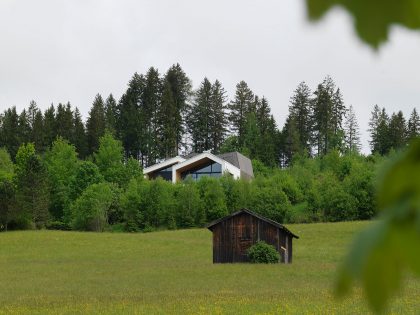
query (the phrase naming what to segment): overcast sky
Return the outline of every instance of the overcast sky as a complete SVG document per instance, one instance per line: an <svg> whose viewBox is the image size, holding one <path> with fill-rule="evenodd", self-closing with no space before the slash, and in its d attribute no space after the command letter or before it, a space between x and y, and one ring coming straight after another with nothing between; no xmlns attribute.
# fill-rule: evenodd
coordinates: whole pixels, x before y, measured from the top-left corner
<svg viewBox="0 0 420 315"><path fill-rule="evenodd" d="M287 112L290 97L299 82L306 81L312 89L327 75L331 76L342 90L346 105L353 104L361 127L364 152L369 152L367 128L371 110L374 104L379 104L390 112L402 110L407 117L413 108L420 105L420 70L417 63L420 53L420 34L400 28L392 28L389 42L376 53L360 42L353 31L351 18L340 9L333 11L319 23L307 22L303 0L217 0L209 1L187 0L114 1L106 0L0 0L0 111L16 104L19 111L28 105L33 98L42 110L51 104L69 101L80 109L85 119L95 95L99 93L105 97L111 92L118 99L125 89L128 81L134 72L144 73L151 65L164 72L174 63L179 62L196 87L206 75L211 80L219 79L231 97L234 93L236 84L244 79L255 93L268 99L279 127L283 125Z"/></svg>

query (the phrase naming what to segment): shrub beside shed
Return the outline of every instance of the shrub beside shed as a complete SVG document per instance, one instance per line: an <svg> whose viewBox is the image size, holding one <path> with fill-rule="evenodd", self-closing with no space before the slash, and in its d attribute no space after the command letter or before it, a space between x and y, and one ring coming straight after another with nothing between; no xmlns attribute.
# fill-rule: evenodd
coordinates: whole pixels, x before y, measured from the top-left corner
<svg viewBox="0 0 420 315"><path fill-rule="evenodd" d="M217 220L210 223L206 226L213 234L213 263L230 263L249 262L247 254L248 248L259 241L264 241L268 244L273 245L279 253L281 263L291 263L293 254L292 251L292 242L293 238L300 238L294 234L281 224L253 212L247 209L243 209L239 211Z"/></svg>

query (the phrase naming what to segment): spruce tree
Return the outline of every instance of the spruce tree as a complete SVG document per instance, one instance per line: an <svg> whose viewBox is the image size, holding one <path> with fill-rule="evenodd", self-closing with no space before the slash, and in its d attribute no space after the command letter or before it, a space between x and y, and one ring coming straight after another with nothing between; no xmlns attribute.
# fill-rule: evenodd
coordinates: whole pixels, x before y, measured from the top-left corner
<svg viewBox="0 0 420 315"><path fill-rule="evenodd" d="M30 141L31 135L31 127L29 121L29 116L26 110L24 109L19 116L18 123L18 135L19 143L26 143Z"/></svg>
<svg viewBox="0 0 420 315"><path fill-rule="evenodd" d="M86 137L85 127L83 123L81 115L77 107L76 107L73 114L73 126L71 143L74 144L75 147L79 157L83 159L88 156L87 135Z"/></svg>
<svg viewBox="0 0 420 315"><path fill-rule="evenodd" d="M234 100L230 102L229 107L228 105L230 111L229 115L229 119L231 124L232 131L237 135L238 139L239 145L242 146L244 141L244 135L246 123L246 117L252 107L253 109L255 99L253 92L249 88L246 82L242 81L236 85L236 91Z"/></svg>
<svg viewBox="0 0 420 315"><path fill-rule="evenodd" d="M193 102L190 108L190 112L187 119L188 130L192 139L192 148L194 152L202 152L206 150L212 149L212 108L211 104L212 92L212 85L208 79L205 77L199 88L195 93Z"/></svg>
<svg viewBox="0 0 420 315"><path fill-rule="evenodd" d="M129 82L127 90L121 98L117 108L118 110L117 133L123 144L126 157L132 157L143 161L144 157L142 153L145 151L145 129L144 110L142 102L142 96L144 92L144 87L145 83L144 76L135 73Z"/></svg>
<svg viewBox="0 0 420 315"><path fill-rule="evenodd" d="M166 87L167 83L172 93L166 95L166 97L172 95L173 100L167 103L167 105L172 103L176 110L171 110L174 115L173 119L173 123L175 130L176 139L173 151L177 156L185 144L183 141L183 136L185 133L185 117L188 111L188 101L191 94L191 82L179 64L175 64L167 72L164 79Z"/></svg>
<svg viewBox="0 0 420 315"><path fill-rule="evenodd" d="M345 124L345 141L346 151L349 152L353 152L357 153L360 152L361 147L360 140L360 132L356 116L352 105L351 104L348 110L346 119Z"/></svg>
<svg viewBox="0 0 420 315"><path fill-rule="evenodd" d="M17 114L16 107L8 108L4 113L2 117L1 129L0 136L1 134L0 143L0 147L5 147L12 157L14 158L18 150L20 144L19 133L19 115Z"/></svg>
<svg viewBox="0 0 420 315"><path fill-rule="evenodd" d="M210 116L211 146L214 153L218 153L222 144L226 137L228 123L226 110L227 110L226 98L226 93L220 82L217 79L212 86L210 101Z"/></svg>
<svg viewBox="0 0 420 315"><path fill-rule="evenodd" d="M175 118L177 109L176 108L174 98L172 94L172 90L168 81L164 81L162 96L161 101L161 105L159 109L157 118L158 126L157 135L158 133L159 158L164 159L172 157L178 155L177 128L177 119Z"/></svg>
<svg viewBox="0 0 420 315"><path fill-rule="evenodd" d="M44 116L44 135L45 145L46 147L50 147L53 141L56 139L57 135L57 123L55 119L55 109L53 104L51 104L51 106L45 111Z"/></svg>
<svg viewBox="0 0 420 315"><path fill-rule="evenodd" d="M35 146L36 151L41 153L45 152L46 148L45 140L44 119L41 111L39 110L35 113L34 119L32 125L31 142L33 142Z"/></svg>
<svg viewBox="0 0 420 315"><path fill-rule="evenodd" d="M91 154L96 151L99 147L99 138L104 135L105 131L105 116L104 103L102 98L100 94L97 94L94 101L87 120L86 129L88 149L88 154Z"/></svg>
<svg viewBox="0 0 420 315"><path fill-rule="evenodd" d="M420 136L420 118L416 110L416 108L414 108L412 112L408 121L407 128L407 138L409 141L415 138Z"/></svg>
<svg viewBox="0 0 420 315"><path fill-rule="evenodd" d="M68 103L64 105L60 103L57 107L56 115L55 120L56 118L56 134L54 139L57 137L61 137L69 141L71 141L72 137L73 123L73 111L72 111L70 103Z"/></svg>
<svg viewBox="0 0 420 315"><path fill-rule="evenodd" d="M311 90L305 82L301 82L296 89L293 96L291 97L289 109L289 116L291 116L295 122L298 135L299 135L299 151L306 154L311 155L311 132L312 128L311 111Z"/></svg>
<svg viewBox="0 0 420 315"><path fill-rule="evenodd" d="M160 109L160 105L162 89L162 84L159 72L156 68L151 67L148 71L145 77L145 86L142 99L144 111L145 132L146 136L145 162L145 166L155 164L159 155L158 140L158 114Z"/></svg>
<svg viewBox="0 0 420 315"><path fill-rule="evenodd" d="M371 113L371 117L369 123L369 128L368 130L370 134L370 141L369 141L372 153L377 152L379 151L379 147L378 128L380 123L381 111L380 107L376 104L374 107L373 111Z"/></svg>
<svg viewBox="0 0 420 315"><path fill-rule="evenodd" d="M105 105L105 128L111 132L114 133L116 132L117 118L117 104L112 94L110 94L106 100Z"/></svg>
<svg viewBox="0 0 420 315"><path fill-rule="evenodd" d="M394 149L399 149L403 148L406 144L407 134L406 126L406 122L404 117L402 111L397 112L399 113L393 113L390 120L389 125L389 133L391 145Z"/></svg>

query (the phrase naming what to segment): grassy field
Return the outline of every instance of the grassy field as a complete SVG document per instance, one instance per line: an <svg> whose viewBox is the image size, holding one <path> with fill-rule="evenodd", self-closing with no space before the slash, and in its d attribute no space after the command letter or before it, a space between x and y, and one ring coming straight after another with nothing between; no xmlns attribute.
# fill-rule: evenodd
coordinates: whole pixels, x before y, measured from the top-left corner
<svg viewBox="0 0 420 315"><path fill-rule="evenodd" d="M0 233L0 314L62 314L92 313L97 314L257 314L364 314L369 311L363 301L361 291L356 289L353 296L341 301L336 301L331 294L337 265L342 259L355 232L367 226L367 222L328 224L288 225L291 230L302 238L294 241L294 262L290 265L260 265L242 264L212 265L211 233L204 229L158 232L145 234L91 233L48 231L32 231ZM391 302L390 314L420 314L420 281L407 275L403 292Z"/></svg>

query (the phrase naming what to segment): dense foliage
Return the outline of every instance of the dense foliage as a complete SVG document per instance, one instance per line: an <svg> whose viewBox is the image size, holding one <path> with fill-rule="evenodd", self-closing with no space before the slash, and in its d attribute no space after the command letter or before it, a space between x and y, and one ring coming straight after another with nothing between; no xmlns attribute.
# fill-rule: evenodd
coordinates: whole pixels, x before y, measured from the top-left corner
<svg viewBox="0 0 420 315"><path fill-rule="evenodd" d="M274 246L268 244L263 241L260 241L250 247L247 251L247 255L251 263L266 263L266 264L279 262L280 256L278 252L276 250Z"/></svg>
<svg viewBox="0 0 420 315"><path fill-rule="evenodd" d="M42 155L37 154L33 144L25 144L19 148L14 163L5 149L0 149L0 191L1 197L0 218L1 230L35 227L102 231L111 229L131 231L148 231L156 229L199 227L210 221L221 217L242 208L248 208L279 222L307 222L369 219L376 214L374 181L376 170L385 158L378 155L366 157L356 153L342 155L335 149L323 156L310 158L297 155L288 168L269 167L257 160L253 161L255 179L251 181L235 180L227 175L217 178L205 177L198 181L188 178L182 182L173 184L162 179L150 180L144 179L138 162L132 159L124 160L123 144L110 133L106 132L99 140L99 146L91 161L78 159L74 145L61 138L57 139L49 150Z"/></svg>
<svg viewBox="0 0 420 315"><path fill-rule="evenodd" d="M279 222L305 222L368 219L375 215L374 181L376 170L384 157L406 146L408 142L420 135L420 119L415 108L407 122L401 112L390 115L375 105L370 123L372 155L367 157L360 154L359 128L353 107L346 108L341 90L330 77L326 77L313 91L303 82L299 84L290 100L289 110L285 125L279 130L273 117L267 98L256 96L244 80L237 84L235 96L229 101L222 85L218 80L210 82L206 77L197 90L193 92L191 80L177 63L162 75L153 67L145 74L134 74L128 84L127 90L118 101L111 95L105 99L100 95L96 95L85 124L78 110L69 104L52 105L43 113L33 101L19 115L14 107L7 109L0 117L0 223L1 230L34 227L91 230L111 229L133 231L201 226L210 221L242 208L249 208ZM215 154L231 151L240 151L252 159L256 178L250 182L229 178L204 178L197 182L190 179L174 185L161 179L150 181L144 180L141 169L168 157L211 149Z"/></svg>

